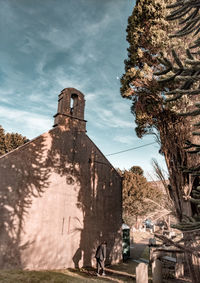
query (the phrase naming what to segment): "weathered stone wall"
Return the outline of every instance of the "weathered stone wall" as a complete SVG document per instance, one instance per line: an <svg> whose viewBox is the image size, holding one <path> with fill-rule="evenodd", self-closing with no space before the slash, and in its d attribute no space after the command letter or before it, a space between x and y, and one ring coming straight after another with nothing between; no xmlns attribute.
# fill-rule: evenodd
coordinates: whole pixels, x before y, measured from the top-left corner
<svg viewBox="0 0 200 283"><path fill-rule="evenodd" d="M121 235L121 179L115 170L85 133L62 126L57 126L52 130L8 154L0 158L0 268L13 268L48 269L94 265L94 256L97 245L103 240L108 241L108 262L119 262L122 254Z"/></svg>

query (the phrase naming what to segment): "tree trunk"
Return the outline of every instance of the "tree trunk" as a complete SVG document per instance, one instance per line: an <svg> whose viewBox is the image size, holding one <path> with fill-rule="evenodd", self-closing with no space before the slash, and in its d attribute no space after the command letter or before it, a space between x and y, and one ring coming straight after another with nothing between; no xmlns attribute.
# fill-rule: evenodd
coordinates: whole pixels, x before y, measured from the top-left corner
<svg viewBox="0 0 200 283"><path fill-rule="evenodd" d="M192 136L191 126L191 122L186 119L176 124L172 120L170 124L163 123L160 131L160 135L162 147L169 173L171 189L170 189L169 193L174 203L179 221L183 221L185 215L192 216L196 213L199 214L200 210L196 209L194 213L190 200L189 199L194 183L194 177L192 177L190 173L186 173L183 168L190 168L199 165L199 156L195 155L190 155L184 148L186 139L190 140L194 143L197 143L197 137ZM197 283L200 282L200 258L191 253L185 253L185 258L187 266L187 270L189 273L193 283ZM200 231L198 232L188 232L184 233L184 246L190 249L188 250L200 248ZM200 185L199 178L196 185L196 187ZM187 126L186 128L185 123Z"/></svg>

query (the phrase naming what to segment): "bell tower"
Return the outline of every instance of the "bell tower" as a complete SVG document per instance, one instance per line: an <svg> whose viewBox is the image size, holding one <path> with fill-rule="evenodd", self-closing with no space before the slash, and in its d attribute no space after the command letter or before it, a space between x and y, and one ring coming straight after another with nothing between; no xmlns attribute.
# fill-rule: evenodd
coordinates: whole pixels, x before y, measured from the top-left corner
<svg viewBox="0 0 200 283"><path fill-rule="evenodd" d="M58 100L58 108L57 113L54 117L54 127L58 126L60 125L65 126L70 129L76 129L82 131L86 131L86 122L84 119L84 114L85 102L84 95L79 91L73 88L64 88L59 95Z"/></svg>

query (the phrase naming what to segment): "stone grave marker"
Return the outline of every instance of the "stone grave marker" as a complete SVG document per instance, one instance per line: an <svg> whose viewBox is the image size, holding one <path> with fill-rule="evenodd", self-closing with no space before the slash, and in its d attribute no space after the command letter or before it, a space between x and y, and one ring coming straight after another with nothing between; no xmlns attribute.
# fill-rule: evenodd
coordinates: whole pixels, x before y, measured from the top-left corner
<svg viewBox="0 0 200 283"><path fill-rule="evenodd" d="M176 255L177 261L176 265L175 266L175 276L176 278L180 278L184 276L184 254L181 253Z"/></svg>
<svg viewBox="0 0 200 283"><path fill-rule="evenodd" d="M162 262L160 260L156 259L157 260L153 261L152 265L152 269L153 283L162 283Z"/></svg>
<svg viewBox="0 0 200 283"><path fill-rule="evenodd" d="M136 268L136 283L148 283L148 265L145 263L139 263Z"/></svg>
<svg viewBox="0 0 200 283"><path fill-rule="evenodd" d="M176 263L175 268L175 278L180 278L184 276L184 267L183 263Z"/></svg>

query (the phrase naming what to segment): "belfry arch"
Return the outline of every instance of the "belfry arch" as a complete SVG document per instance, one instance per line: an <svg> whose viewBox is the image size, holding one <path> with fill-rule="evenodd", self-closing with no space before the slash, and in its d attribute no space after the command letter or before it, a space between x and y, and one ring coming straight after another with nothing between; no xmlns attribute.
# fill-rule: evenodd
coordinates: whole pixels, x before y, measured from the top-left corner
<svg viewBox="0 0 200 283"><path fill-rule="evenodd" d="M84 119L85 101L84 96L79 90L72 88L64 88L59 95L58 100L58 107L57 114L53 116L55 117L54 123L54 127L62 125L62 126L66 126L70 128L70 129L75 128L79 128L79 130L84 130L85 132L85 126L86 122Z"/></svg>
<svg viewBox="0 0 200 283"><path fill-rule="evenodd" d="M74 113L76 113L76 110L78 106L78 95L76 93L72 93L71 95L70 108L70 112L73 117Z"/></svg>

